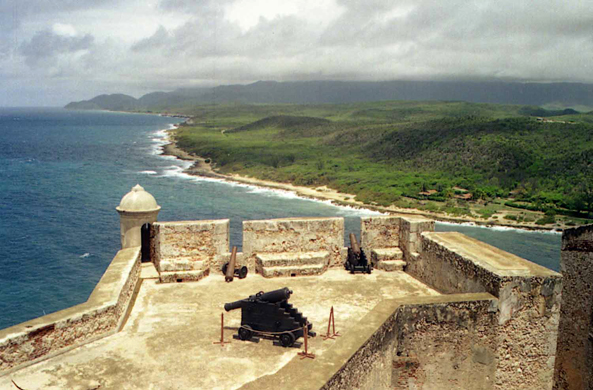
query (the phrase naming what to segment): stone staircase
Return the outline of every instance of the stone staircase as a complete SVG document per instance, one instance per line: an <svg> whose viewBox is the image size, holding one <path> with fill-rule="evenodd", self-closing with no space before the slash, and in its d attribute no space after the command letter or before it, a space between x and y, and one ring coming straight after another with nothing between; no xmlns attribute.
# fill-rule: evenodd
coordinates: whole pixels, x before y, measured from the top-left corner
<svg viewBox="0 0 593 390"><path fill-rule="evenodd" d="M406 265L406 263L403 259L403 254L400 248L377 248L371 250L371 261L374 268L390 272L395 271L402 271Z"/></svg>
<svg viewBox="0 0 593 390"><path fill-rule="evenodd" d="M193 257L177 257L179 258L161 260L159 266L159 281L162 283L168 283L192 281L197 281L209 275L209 270L207 267L205 260L197 260Z"/></svg>
<svg viewBox="0 0 593 390"><path fill-rule="evenodd" d="M330 254L326 251L321 251L317 252L298 252L276 253L258 253L256 256L256 269L258 273L267 278L278 277L305 276L323 274L328 267Z"/></svg>

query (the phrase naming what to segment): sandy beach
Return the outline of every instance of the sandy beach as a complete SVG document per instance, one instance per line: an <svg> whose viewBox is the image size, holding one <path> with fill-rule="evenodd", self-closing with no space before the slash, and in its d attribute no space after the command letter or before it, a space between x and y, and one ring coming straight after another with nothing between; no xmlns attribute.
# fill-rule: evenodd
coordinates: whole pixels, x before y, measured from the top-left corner
<svg viewBox="0 0 593 390"><path fill-rule="evenodd" d="M465 216L461 217L415 209L401 208L392 205L387 207L376 205L371 205L355 200L356 195L339 192L326 186L314 187L297 186L289 183L282 183L270 181L234 174L222 174L213 169L208 160L202 157L193 155L176 146L173 129L169 134L169 144L164 145L162 154L174 156L180 159L194 162L190 168L186 169L185 173L192 175L213 178L256 186L289 191L305 198L311 198L331 202L337 205L367 209L384 213L410 215L416 215L444 222L457 223L472 223L477 225L516 228L529 230L548 231L553 230L560 231L567 227L562 224L548 225L538 225L534 223L515 223L509 220L500 221L505 214L497 214L499 219L481 219Z"/></svg>

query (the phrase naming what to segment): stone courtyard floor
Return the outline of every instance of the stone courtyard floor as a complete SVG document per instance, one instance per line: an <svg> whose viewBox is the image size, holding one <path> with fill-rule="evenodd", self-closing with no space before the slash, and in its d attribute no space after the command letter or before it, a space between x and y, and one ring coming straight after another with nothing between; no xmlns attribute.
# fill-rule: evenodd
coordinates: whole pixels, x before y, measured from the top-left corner
<svg viewBox="0 0 593 390"><path fill-rule="evenodd" d="M261 339L257 342L235 339L241 318L241 309L225 313L224 339L232 342L223 346L212 344L220 339L220 314L224 312L224 303L243 299L262 290L266 292L284 287L294 290L289 301L312 322L317 337L309 339L309 351L319 356L332 347L334 340L323 340L321 336L326 333L330 308L334 306L336 329L345 338L349 330L382 299L440 294L403 272L387 272L376 270L370 275L360 274L352 275L342 269L332 269L320 276L266 279L251 273L246 279L225 283L223 274L211 275L200 282L172 284L160 284L154 279L144 279L129 318L119 333L96 341L0 378L0 389L16 389L11 380L25 390L48 389L72 390L111 389L235 389L262 376L275 373L303 350L301 337L293 348L282 348L269 339ZM314 364L314 360L305 359L302 364Z"/></svg>

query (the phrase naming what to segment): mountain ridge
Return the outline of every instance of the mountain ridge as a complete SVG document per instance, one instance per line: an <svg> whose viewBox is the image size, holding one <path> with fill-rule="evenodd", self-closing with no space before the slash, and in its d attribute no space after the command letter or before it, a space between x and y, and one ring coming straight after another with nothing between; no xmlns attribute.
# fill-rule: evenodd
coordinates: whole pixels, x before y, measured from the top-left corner
<svg viewBox="0 0 593 390"><path fill-rule="evenodd" d="M207 104L232 103L262 104L271 103L304 104L316 104L325 103L334 104L394 100L427 101L464 101L476 103L489 103L535 105L554 105L562 107L578 106L593 107L593 84L573 83L539 83L456 81L394 81L376 82L354 81L259 81L249 84L221 85L209 88L182 88L169 92L158 91L146 94L137 99L131 96L122 94L99 95L89 100L68 103L64 108L73 109L135 110L155 110L170 109L180 106Z"/></svg>

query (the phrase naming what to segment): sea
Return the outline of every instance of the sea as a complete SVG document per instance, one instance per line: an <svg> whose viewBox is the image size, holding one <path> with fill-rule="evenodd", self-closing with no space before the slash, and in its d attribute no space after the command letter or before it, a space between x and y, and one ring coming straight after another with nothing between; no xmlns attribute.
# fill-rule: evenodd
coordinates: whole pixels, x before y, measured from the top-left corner
<svg viewBox="0 0 593 390"><path fill-rule="evenodd" d="M120 246L119 217L115 209L122 197L136 184L140 184L156 198L161 208L159 220L192 220L230 218L231 244L241 247L241 224L243 220L304 216L339 216L345 218L346 232L359 232L360 216L379 214L373 211L335 206L328 202L300 198L293 193L192 176L183 173L190 163L162 154L162 147L167 141L167 132L182 119L156 115L93 111L76 111L57 108L0 108L0 329L69 307L86 301ZM555 270L559 269L561 235L557 233L437 223L436 231L459 231Z"/></svg>

